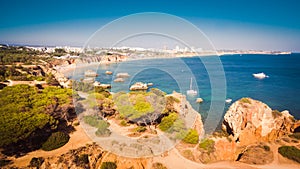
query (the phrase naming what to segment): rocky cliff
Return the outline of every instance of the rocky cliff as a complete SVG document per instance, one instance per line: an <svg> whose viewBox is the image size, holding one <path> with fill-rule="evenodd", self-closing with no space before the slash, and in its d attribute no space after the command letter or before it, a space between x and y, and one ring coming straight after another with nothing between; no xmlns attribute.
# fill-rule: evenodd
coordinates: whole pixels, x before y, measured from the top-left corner
<svg viewBox="0 0 300 169"><path fill-rule="evenodd" d="M265 104L259 101L248 98L242 98L230 106L229 110L225 114L223 123L222 128L230 134L234 135L234 141L238 142L242 145L245 145L261 141L271 141L276 139L284 135L293 132L298 126L298 122L294 118L288 111L284 111L280 112L276 110L273 110Z"/></svg>
<svg viewBox="0 0 300 169"><path fill-rule="evenodd" d="M180 114L182 116L186 123L186 125L194 129L198 132L199 136L199 138L201 138L203 137L205 133L202 121L202 117L201 116L192 106L187 99L186 96L180 93L178 93L174 91L170 96L171 96L179 100L181 102L176 103L175 101L173 105L174 110Z"/></svg>

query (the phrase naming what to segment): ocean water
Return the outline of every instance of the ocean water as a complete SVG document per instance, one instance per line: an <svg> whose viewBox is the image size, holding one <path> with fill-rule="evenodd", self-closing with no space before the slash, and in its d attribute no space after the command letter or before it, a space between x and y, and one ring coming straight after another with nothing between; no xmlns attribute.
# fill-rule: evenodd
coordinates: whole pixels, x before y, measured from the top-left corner
<svg viewBox="0 0 300 169"><path fill-rule="evenodd" d="M232 103L237 100L243 97L250 97L261 101L269 105L272 109L276 109L280 111L287 110L296 118L300 120L300 54L272 55L247 54L245 55L226 55L219 57L222 68L218 67L214 70L219 71L224 70L225 83L225 97L233 99ZM213 102L222 102L224 109L223 111L214 112L217 116L222 116L226 111L230 105L225 103L224 98L218 98L212 99L211 80L212 76L207 70L208 65L214 68L215 62L209 63L205 63L198 57L190 58L158 59L133 61L107 65L102 65L98 67L88 67L77 69L74 74L69 74L69 78L80 79L84 78L84 71L91 69L96 71L100 75L95 79L102 83L107 83L112 84L112 91L115 92L123 90L128 90L130 85L138 81L152 83L154 88L158 88L168 93L175 91L185 93L190 87L190 79L193 78L192 89L198 89L198 96L188 97L194 108L198 110L203 117L204 121L211 110ZM115 83L111 80L114 79L117 72L128 72L131 76L123 83ZM254 78L252 74L263 72L269 76L269 78L261 79ZM204 102L200 104L195 103L196 97L203 97ZM104 71L109 70L114 71L114 75L106 75ZM222 79L218 83L222 84L224 79Z"/></svg>

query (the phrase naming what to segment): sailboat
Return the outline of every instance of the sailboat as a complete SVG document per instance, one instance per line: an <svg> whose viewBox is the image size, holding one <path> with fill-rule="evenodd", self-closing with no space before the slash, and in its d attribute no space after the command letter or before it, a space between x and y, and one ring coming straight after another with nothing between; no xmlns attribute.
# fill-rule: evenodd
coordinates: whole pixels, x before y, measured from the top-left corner
<svg viewBox="0 0 300 169"><path fill-rule="evenodd" d="M189 95L193 96L197 95L197 91L192 89L192 77L191 79L190 84L190 88L191 89L187 90L187 95Z"/></svg>

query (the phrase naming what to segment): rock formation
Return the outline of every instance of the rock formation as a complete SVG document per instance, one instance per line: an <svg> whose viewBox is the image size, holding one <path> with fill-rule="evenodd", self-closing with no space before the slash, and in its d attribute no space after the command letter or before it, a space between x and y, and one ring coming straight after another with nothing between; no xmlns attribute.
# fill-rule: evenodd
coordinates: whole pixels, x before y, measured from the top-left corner
<svg viewBox="0 0 300 169"><path fill-rule="evenodd" d="M261 165L270 163L274 160L274 156L272 151L271 151L269 146L260 144L261 145L252 145L248 147L240 154L238 159L236 160L238 161L249 164L257 164Z"/></svg>
<svg viewBox="0 0 300 169"><path fill-rule="evenodd" d="M174 91L170 96L171 96L179 100L181 102L176 103L175 101L172 108L181 115L183 116L187 126L188 126L194 129L198 132L200 138L205 135L203 134L205 133L202 121L201 115L194 109L186 98L186 96L181 94Z"/></svg>
<svg viewBox="0 0 300 169"><path fill-rule="evenodd" d="M243 98L231 105L224 117L224 120L221 128L234 136L234 141L238 142L242 145L246 145L257 142L262 141L271 141L276 139L286 134L293 132L299 122L297 122L292 115L290 115L288 111L284 111L280 112L276 110L273 110L265 104L259 101L248 98Z"/></svg>
<svg viewBox="0 0 300 169"><path fill-rule="evenodd" d="M89 144L89 145L72 150L64 154L50 157L44 159L43 162L39 168L44 169L67 169L71 168L78 169L92 169L101 168L102 162L112 162L116 164L118 168L122 169L135 168L150 168L151 164L147 158L127 158L115 155L111 153L104 151L101 147L96 144ZM25 167L28 168L34 168L32 167Z"/></svg>

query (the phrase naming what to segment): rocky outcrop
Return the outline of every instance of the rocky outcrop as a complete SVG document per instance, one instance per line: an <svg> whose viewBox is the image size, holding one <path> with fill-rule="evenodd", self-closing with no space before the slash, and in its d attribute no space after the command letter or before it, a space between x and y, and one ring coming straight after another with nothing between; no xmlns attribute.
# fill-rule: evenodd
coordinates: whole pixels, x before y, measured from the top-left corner
<svg viewBox="0 0 300 169"><path fill-rule="evenodd" d="M105 153L98 145L94 144L90 145L73 150L71 150L67 153L57 156L49 157L45 159L40 168L43 169L55 169L59 168L61 169L76 168L80 169L81 168L87 169L85 168L97 168L98 163L101 162L102 159Z"/></svg>
<svg viewBox="0 0 300 169"><path fill-rule="evenodd" d="M296 122L294 118L288 111L284 111L280 112L276 110L273 110L265 104L259 101L248 98L242 98L230 106L229 110L226 112L222 126L222 129L226 131L234 136L234 141L238 142L242 145L246 145L260 141L271 141L276 139L286 134L293 132L296 126Z"/></svg>
<svg viewBox="0 0 300 169"><path fill-rule="evenodd" d="M70 79L66 77L65 76L64 74L60 72L53 68L54 67L50 64L48 64L44 66L40 65L41 69L47 74L52 74L54 77L62 87L66 88L70 88L72 83Z"/></svg>
<svg viewBox="0 0 300 169"><path fill-rule="evenodd" d="M93 63L108 64L112 63L116 63L124 61L127 59L127 56L119 54L113 54L109 55L88 55L82 56L78 59L75 60L75 64Z"/></svg>
<svg viewBox="0 0 300 169"><path fill-rule="evenodd" d="M170 96L175 98L176 99L180 101L178 102L174 102L172 107L174 107L170 109L173 109L181 115L185 121L186 125L187 126L194 129L198 132L200 138L202 138L203 137L205 132L204 129L201 116L192 106L186 98L186 96L180 93L178 93L174 91Z"/></svg>
<svg viewBox="0 0 300 169"><path fill-rule="evenodd" d="M114 154L104 151L101 147L96 144L92 144L85 146L77 149L71 150L67 153L61 155L45 158L39 169L67 169L71 168L78 169L92 169L101 168L103 162L112 162L116 164L118 169L122 169L135 168L139 169L146 168L150 168L151 163L149 163L149 159L145 158L129 158L118 156Z"/></svg>
<svg viewBox="0 0 300 169"><path fill-rule="evenodd" d="M257 145L253 145L246 148L244 150L239 156L237 160L238 161L249 164L256 164L261 165L270 163L274 160L274 156L272 151L271 151L269 146L261 144Z"/></svg>

